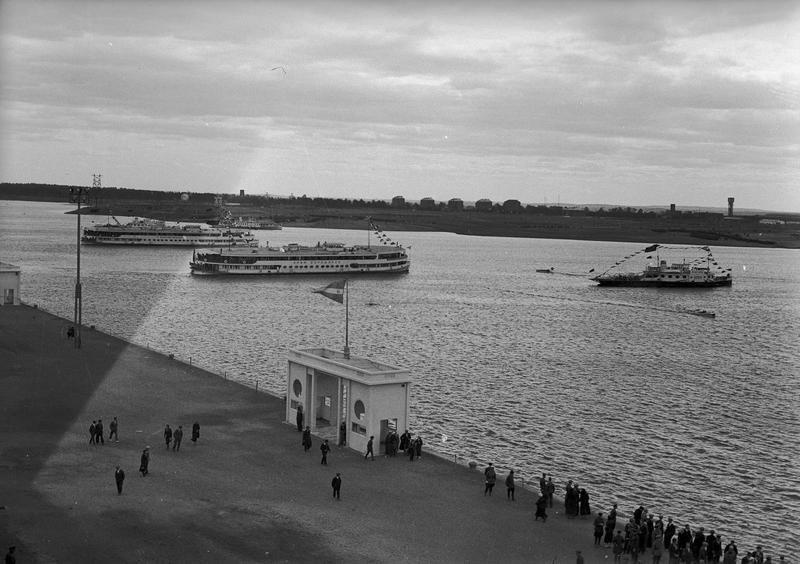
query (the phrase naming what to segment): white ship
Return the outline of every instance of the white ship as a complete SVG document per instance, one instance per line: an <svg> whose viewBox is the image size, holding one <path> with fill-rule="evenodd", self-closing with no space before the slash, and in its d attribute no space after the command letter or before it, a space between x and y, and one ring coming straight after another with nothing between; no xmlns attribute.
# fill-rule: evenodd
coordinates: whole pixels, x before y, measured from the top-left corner
<svg viewBox="0 0 800 564"><path fill-rule="evenodd" d="M164 221L149 219L138 219L126 224L122 224L114 218L115 224L96 225L83 228L81 242L88 244L154 246L180 246L203 247L210 246L221 247L236 246L253 247L259 245L254 236L247 230L224 228L213 228L199 224L187 224L167 225Z"/></svg>

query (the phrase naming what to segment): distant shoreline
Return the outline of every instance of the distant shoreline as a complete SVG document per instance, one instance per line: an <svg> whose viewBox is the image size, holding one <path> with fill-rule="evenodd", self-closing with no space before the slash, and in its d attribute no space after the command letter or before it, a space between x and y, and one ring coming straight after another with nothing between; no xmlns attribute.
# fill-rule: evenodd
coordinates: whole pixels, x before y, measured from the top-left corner
<svg viewBox="0 0 800 564"><path fill-rule="evenodd" d="M627 214L623 215L590 213L555 208L559 213L537 213L526 210L515 212L463 210L423 210L416 208L366 207L336 207L299 203L295 200L270 200L268 204L238 204L226 208L236 217L246 217L271 220L286 227L366 230L369 217L386 232L447 232L464 235L503 237L673 244L800 249L800 221L765 219L761 216L737 216L726 218L722 214L702 213ZM113 200L95 201L81 210L82 215L106 216L111 215L146 217L168 221L217 223L220 209L207 202L177 200L172 199ZM68 202L68 199L45 198L24 201ZM0 192L0 199L15 200L24 199Z"/></svg>

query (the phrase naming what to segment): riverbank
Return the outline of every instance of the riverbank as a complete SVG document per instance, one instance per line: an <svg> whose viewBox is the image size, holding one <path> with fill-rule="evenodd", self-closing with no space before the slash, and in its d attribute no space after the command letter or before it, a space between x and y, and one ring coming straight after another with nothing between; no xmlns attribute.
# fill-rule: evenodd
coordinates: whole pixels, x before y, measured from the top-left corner
<svg viewBox="0 0 800 564"><path fill-rule="evenodd" d="M84 329L81 350L64 336L68 321L27 306L0 308L0 361L4 394L0 399L0 506L0 542L17 546L18 562L265 562L339 561L406 562L572 562L580 549L588 562L606 562L611 550L593 547L591 519L566 519L558 501L547 523L533 521L535 494L517 487L517 502L507 502L501 476L493 497L483 497L483 474L424 453L422 459L413 463L403 456L365 461L360 453L335 447L328 466L319 465L318 439L309 454L302 451L299 432L283 422L283 401L97 331ZM120 442L88 445L91 420L102 418L106 427L114 415L120 420ZM187 430L180 452L166 451L161 433L166 423ZM151 445L150 475L142 478L137 472L142 448ZM342 500L332 501L330 479L338 471L343 476ZM117 495L113 475L118 463L127 473L122 497ZM187 439L194 420L201 424L201 438L196 446Z"/></svg>

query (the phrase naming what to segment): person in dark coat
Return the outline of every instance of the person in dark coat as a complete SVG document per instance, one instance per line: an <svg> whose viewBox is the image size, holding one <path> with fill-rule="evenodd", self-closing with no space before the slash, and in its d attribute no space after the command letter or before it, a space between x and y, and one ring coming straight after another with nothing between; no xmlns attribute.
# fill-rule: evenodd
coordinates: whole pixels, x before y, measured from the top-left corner
<svg viewBox="0 0 800 564"><path fill-rule="evenodd" d="M603 517L603 513L599 512L596 517L594 521L594 544L599 546L601 543L604 534L605 520Z"/></svg>
<svg viewBox="0 0 800 564"><path fill-rule="evenodd" d="M312 445L310 427L307 426L303 432L302 439L302 443L305 453L309 451Z"/></svg>
<svg viewBox="0 0 800 564"><path fill-rule="evenodd" d="M663 540L665 548L669 548L671 544L672 539L675 535L676 527L671 517L669 517L667 525L664 531L664 535Z"/></svg>
<svg viewBox="0 0 800 564"><path fill-rule="evenodd" d="M410 445L411 435L407 429L400 437L399 449L402 451L406 451Z"/></svg>
<svg viewBox="0 0 800 564"><path fill-rule="evenodd" d="M303 431L304 417L303 408L302 404L297 406L296 420L297 430L299 431Z"/></svg>
<svg viewBox="0 0 800 564"><path fill-rule="evenodd" d="M15 554L16 546L11 545L13 546L9 546L8 552L5 556L5 564L16 564L16 559Z"/></svg>
<svg viewBox="0 0 800 564"><path fill-rule="evenodd" d="M168 423L165 427L163 435L165 440L166 448L169 449L172 438L173 432Z"/></svg>
<svg viewBox="0 0 800 564"><path fill-rule="evenodd" d="M413 447L417 458L421 458L423 441L420 435L416 435L418 436L414 439Z"/></svg>
<svg viewBox="0 0 800 564"><path fill-rule="evenodd" d="M612 510L609 513L606 520L604 543L609 544L613 543L614 537L614 532L616 524L617 514L617 504L613 504Z"/></svg>
<svg viewBox="0 0 800 564"><path fill-rule="evenodd" d="M179 451L181 445L183 434L182 427L180 424L173 434L173 451Z"/></svg>
<svg viewBox="0 0 800 564"><path fill-rule="evenodd" d="M125 474L118 464L115 471L115 479L118 495L121 495L123 486L123 483L125 478Z"/></svg>
<svg viewBox="0 0 800 564"><path fill-rule="evenodd" d="M93 420L92 423L89 428L90 435L90 439L89 443L92 444L96 444L96 420Z"/></svg>
<svg viewBox="0 0 800 564"><path fill-rule="evenodd" d="M541 518L543 522L546 522L547 516L546 510L548 505L547 496L542 495L537 499L536 504L535 521Z"/></svg>
<svg viewBox="0 0 800 564"><path fill-rule="evenodd" d="M367 459L369 456L374 462L374 453L373 448L374 440L374 436L370 436L370 437L367 444L366 451L364 458Z"/></svg>
<svg viewBox="0 0 800 564"><path fill-rule="evenodd" d="M99 440L100 444L104 444L104 429L102 419L98 419L95 429L96 436L95 441L95 445Z"/></svg>
<svg viewBox="0 0 800 564"><path fill-rule="evenodd" d="M140 460L140 466L139 471L143 477L147 475L149 471L150 447L148 445L142 452Z"/></svg>
<svg viewBox="0 0 800 564"><path fill-rule="evenodd" d="M200 426L198 422L194 422L192 428L192 433L191 438L192 442L196 444L197 440L199 439L200 433Z"/></svg>
<svg viewBox="0 0 800 564"><path fill-rule="evenodd" d="M488 495L491 496L493 488L496 482L496 472L494 468L492 463L490 463L484 472L485 476L485 488L484 495Z"/></svg>
<svg viewBox="0 0 800 564"><path fill-rule="evenodd" d="M515 470L511 469L506 477L505 482L507 489L507 499L512 500L510 501L515 501L515 486L514 471Z"/></svg>
<svg viewBox="0 0 800 564"><path fill-rule="evenodd" d="M340 498L341 480L340 473L336 473L334 477L331 482L333 493L333 498L339 500Z"/></svg>
<svg viewBox="0 0 800 564"><path fill-rule="evenodd" d="M580 506L579 513L582 516L590 515L591 513L589 501L589 495L585 488L580 488L579 493L579 502Z"/></svg>
<svg viewBox="0 0 800 564"><path fill-rule="evenodd" d="M327 439L321 444L320 448L322 456L321 460L321 464L323 465L327 465L327 456L330 451L330 447Z"/></svg>
<svg viewBox="0 0 800 564"><path fill-rule="evenodd" d="M117 417L113 417L113 418L109 425L109 441L111 441L113 436L115 442L119 442L118 435L118 424Z"/></svg>

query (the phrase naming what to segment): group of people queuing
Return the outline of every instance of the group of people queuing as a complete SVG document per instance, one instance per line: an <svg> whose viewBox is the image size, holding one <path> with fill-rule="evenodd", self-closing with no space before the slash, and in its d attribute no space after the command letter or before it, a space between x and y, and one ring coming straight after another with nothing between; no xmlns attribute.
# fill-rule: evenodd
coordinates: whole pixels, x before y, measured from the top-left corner
<svg viewBox="0 0 800 564"><path fill-rule="evenodd" d="M93 420L89 428L90 439L88 443L95 445L101 445L105 444L105 431L103 421L101 418L96 420ZM113 417L112 421L109 424L109 429L108 440L110 441L119 442L118 431L118 424L117 417Z"/></svg>
<svg viewBox="0 0 800 564"><path fill-rule="evenodd" d="M688 523L680 530L670 516L665 523L661 514L657 516L648 512L644 506L639 506L625 524L621 526L617 503L613 505L606 518L600 511L594 519L594 546L604 545L612 548L615 562L622 562L623 555L627 555L627 561L636 564L646 552L650 551L652 564L660 564L663 556L667 564L708 564L721 562L725 564L771 564L774 560L769 556L765 556L761 546L743 555L740 560L738 548L733 540L725 544L721 535L714 530L707 532L703 526L693 531ZM777 562L784 562L782 555Z"/></svg>

